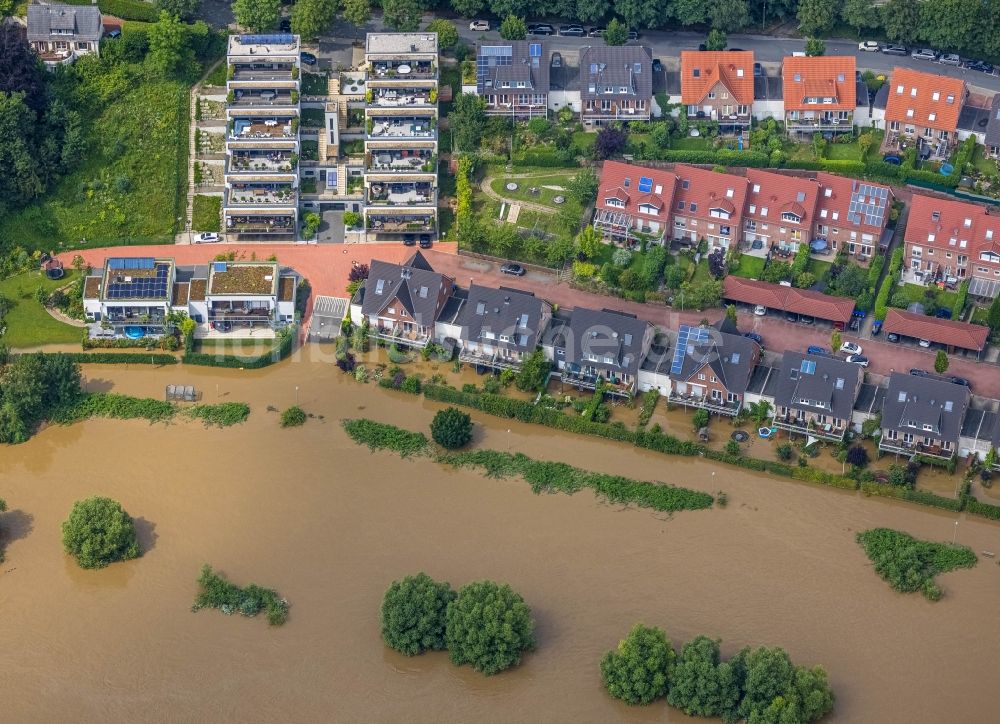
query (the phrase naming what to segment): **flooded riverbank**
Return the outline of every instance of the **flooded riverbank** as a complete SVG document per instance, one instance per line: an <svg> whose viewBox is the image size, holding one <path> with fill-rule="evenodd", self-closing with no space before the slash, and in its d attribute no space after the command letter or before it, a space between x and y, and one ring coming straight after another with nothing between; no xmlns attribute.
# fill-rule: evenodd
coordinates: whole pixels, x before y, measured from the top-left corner
<svg viewBox="0 0 1000 724"><path fill-rule="evenodd" d="M88 388L159 397L166 384L193 384L204 393L204 402L247 401L253 409L246 425L219 430L184 421L165 425L103 420L45 430L23 446L0 448L0 492L11 508L2 522L13 529L0 582L2 691L10 721L204 720L578 722L685 720L662 704L638 711L612 701L601 689L597 661L637 621L664 626L676 644L700 633L721 636L726 654L746 644L783 645L798 663L825 665L839 700L831 722L985 722L994 716L990 696L1000 625L992 611L1000 596L1000 566L984 557L976 568L939 577L946 598L936 604L895 593L875 575L853 537L861 529L885 525L933 540L951 540L955 518L945 513L662 455L476 414L476 443L607 472L729 494L728 508L665 516L598 503L591 494L534 496L523 481L502 481L358 448L341 432L339 418L362 416L424 430L438 406L416 397L355 384L330 365L294 360L260 372L195 368L85 367ZM443 653L410 659L385 651L378 634L378 605L390 580L421 570L456 586L484 577L510 582L525 598L537 618L539 648L516 670L491 678L451 666ZM62 554L58 528L75 500L95 493L117 498L137 520L146 556L102 571L81 571ZM190 612L200 565L207 562L241 586L251 581L279 590L291 603L289 622L272 631L263 620ZM961 516L957 539L977 550L1000 550L1000 525ZM282 410L296 401L314 417L302 428L283 431L269 405Z"/></svg>

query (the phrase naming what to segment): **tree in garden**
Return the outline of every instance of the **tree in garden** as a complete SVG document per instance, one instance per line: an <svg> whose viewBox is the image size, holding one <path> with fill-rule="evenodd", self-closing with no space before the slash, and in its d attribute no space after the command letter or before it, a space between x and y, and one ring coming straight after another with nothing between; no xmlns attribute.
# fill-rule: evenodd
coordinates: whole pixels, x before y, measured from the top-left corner
<svg viewBox="0 0 1000 724"><path fill-rule="evenodd" d="M517 375L515 382L518 389L528 392L541 389L544 384L550 369L550 364L540 347L526 357Z"/></svg>
<svg viewBox="0 0 1000 724"><path fill-rule="evenodd" d="M604 41L607 46L620 46L625 44L628 40L628 28L616 18L612 18L608 24L604 36Z"/></svg>
<svg viewBox="0 0 1000 724"><path fill-rule="evenodd" d="M860 468L867 466L869 462L869 456L867 451L862 445L854 445L847 450L846 457L846 462L851 465Z"/></svg>
<svg viewBox="0 0 1000 724"><path fill-rule="evenodd" d="M383 12L383 19L387 27L398 32L414 32L419 29L422 12L422 8L418 0L380 0Z"/></svg>
<svg viewBox="0 0 1000 724"><path fill-rule="evenodd" d="M771 416L771 404L766 400L761 400L754 403L750 403L747 408L750 419L754 421L757 425L762 425L770 420Z"/></svg>
<svg viewBox="0 0 1000 724"><path fill-rule="evenodd" d="M776 448L776 453L780 460L785 461L791 460L794 450L791 444L786 442L778 445Z"/></svg>
<svg viewBox="0 0 1000 724"><path fill-rule="evenodd" d="M371 19L371 0L343 0L343 19L357 28L365 25Z"/></svg>
<svg viewBox="0 0 1000 724"><path fill-rule="evenodd" d="M180 77L194 65L194 54L188 43L187 30L176 16L172 16L165 11L161 11L157 22L149 26L148 32L149 42L149 50L144 64L155 74L164 78Z"/></svg>
<svg viewBox="0 0 1000 724"><path fill-rule="evenodd" d="M472 93L463 93L455 97L452 109L448 116L452 137L456 150L470 152L480 147L487 122L484 99L476 94Z"/></svg>
<svg viewBox="0 0 1000 724"><path fill-rule="evenodd" d="M704 636L699 636L684 645L671 677L668 704L680 709L689 716L719 717L726 721L732 721L740 701L743 675L742 658L738 656L731 662L721 662L719 642Z"/></svg>
<svg viewBox="0 0 1000 724"><path fill-rule="evenodd" d="M826 50L826 46L823 40L815 38L809 38L806 42L805 51L807 56L814 57L825 55Z"/></svg>
<svg viewBox="0 0 1000 724"><path fill-rule="evenodd" d="M718 51L725 50L728 44L727 36L725 32L716 28L712 28L708 34L706 42L706 48L710 51Z"/></svg>
<svg viewBox="0 0 1000 724"><path fill-rule="evenodd" d="M692 417L692 424L695 431L697 431L704 427L708 426L710 419L710 415L708 411L703 408L700 408L695 411Z"/></svg>
<svg viewBox="0 0 1000 724"><path fill-rule="evenodd" d="M834 330L831 334L831 348L833 352L839 351L842 344L842 338L841 334L838 330Z"/></svg>
<svg viewBox="0 0 1000 724"><path fill-rule="evenodd" d="M708 7L708 19L712 28L727 32L736 32L747 26L750 20L749 3L745 0L711 0Z"/></svg>
<svg viewBox="0 0 1000 724"><path fill-rule="evenodd" d="M949 360L946 352L939 349L936 354L934 365L935 371L939 374L944 374L947 370L949 366Z"/></svg>
<svg viewBox="0 0 1000 724"><path fill-rule="evenodd" d="M725 253L720 246L708 255L709 271L713 278L720 279L724 277L728 271L728 267L725 257Z"/></svg>
<svg viewBox="0 0 1000 724"><path fill-rule="evenodd" d="M470 442L472 438L473 423L470 415L452 406L436 413L431 424L431 434L434 441L443 447L450 449L454 449L462 447Z"/></svg>
<svg viewBox="0 0 1000 724"><path fill-rule="evenodd" d="M600 662L603 683L610 695L631 705L646 705L667 694L676 654L662 629L637 624L619 644L616 650L607 652Z"/></svg>
<svg viewBox="0 0 1000 724"><path fill-rule="evenodd" d="M159 10L164 11L173 16L176 16L183 20L188 21L195 17L201 5L201 0L156 0L156 6Z"/></svg>
<svg viewBox="0 0 1000 724"><path fill-rule="evenodd" d="M844 0L840 11L842 20L860 33L865 30L878 28L880 24L879 11L872 0Z"/></svg>
<svg viewBox="0 0 1000 724"><path fill-rule="evenodd" d="M632 252L628 249L623 247L615 249L612 255L612 263L616 266L624 268L630 265L632 258Z"/></svg>
<svg viewBox="0 0 1000 724"><path fill-rule="evenodd" d="M333 22L338 6L337 0L297 0L291 10L291 27L293 32L301 36L302 40L313 43Z"/></svg>
<svg viewBox="0 0 1000 724"><path fill-rule="evenodd" d="M252 32L261 32L275 27L280 17L281 0L234 0L232 8L237 24L241 27Z"/></svg>
<svg viewBox="0 0 1000 724"><path fill-rule="evenodd" d="M501 23L499 32L502 38L506 40L524 40L527 35L527 27L524 18L513 15L507 15Z"/></svg>
<svg viewBox="0 0 1000 724"><path fill-rule="evenodd" d="M429 650L443 650L445 646L446 615L448 606L455 598L456 594L447 582L438 582L422 572L414 576L409 576L393 582L384 595L380 615L381 632L383 640L387 646L408 656L413 656Z"/></svg>
<svg viewBox="0 0 1000 724"><path fill-rule="evenodd" d="M800 31L807 36L814 37L825 33L831 29L835 23L837 6L825 0L800 0L797 13Z"/></svg>
<svg viewBox="0 0 1000 724"><path fill-rule="evenodd" d="M598 159L603 160L610 158L622 152L625 148L627 141L627 134L625 130L616 124L610 124L601 128L596 137L594 149Z"/></svg>
<svg viewBox="0 0 1000 724"><path fill-rule="evenodd" d="M65 551L74 556L81 568L102 568L114 562L134 559L141 555L133 520L117 501L102 497L92 497L75 503L69 517L62 525L62 540Z"/></svg>
<svg viewBox="0 0 1000 724"><path fill-rule="evenodd" d="M508 585L487 580L468 584L459 590L456 598L448 604L446 616L446 643L450 658L457 665L470 664L476 670L487 675L492 675L520 663L522 654L535 646L534 625L530 609L521 597Z"/></svg>
<svg viewBox="0 0 1000 724"><path fill-rule="evenodd" d="M281 413L280 422L281 427L295 427L303 425L307 420L307 415L299 406L295 405L286 409Z"/></svg>
<svg viewBox="0 0 1000 724"><path fill-rule="evenodd" d="M580 170L576 175L566 182L566 189L568 194L581 205L585 205L594 199L599 183L597 176L592 168L587 167Z"/></svg>
<svg viewBox="0 0 1000 724"><path fill-rule="evenodd" d="M995 333L1000 333L1000 295L994 299L989 308L987 315L987 323L990 329Z"/></svg>
<svg viewBox="0 0 1000 724"><path fill-rule="evenodd" d="M460 38L455 23L445 18L436 18L427 25L427 31L438 33L438 47L443 50L448 50L454 47Z"/></svg>

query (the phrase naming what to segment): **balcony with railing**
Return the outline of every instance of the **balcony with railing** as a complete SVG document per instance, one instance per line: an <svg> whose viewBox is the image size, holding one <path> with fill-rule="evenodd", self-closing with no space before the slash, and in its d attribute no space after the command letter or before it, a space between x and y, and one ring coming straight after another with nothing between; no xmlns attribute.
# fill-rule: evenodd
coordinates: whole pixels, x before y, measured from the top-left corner
<svg viewBox="0 0 1000 724"><path fill-rule="evenodd" d="M227 159L226 174L243 174L266 173L271 172L292 174L296 172L298 163L298 155L289 151L246 150L248 151L233 151Z"/></svg>
<svg viewBox="0 0 1000 724"><path fill-rule="evenodd" d="M372 205L403 206L436 206L437 193L432 182L392 182L388 183L374 182L369 185L367 191L367 204Z"/></svg>
<svg viewBox="0 0 1000 724"><path fill-rule="evenodd" d="M379 320L379 324L371 325L369 331L369 338L416 348L424 348L431 341L429 332L412 324L389 324L387 320Z"/></svg>
<svg viewBox="0 0 1000 724"><path fill-rule="evenodd" d="M237 301L232 302L213 302L208 311L208 322L213 323L228 323L238 326L271 325L274 321L274 310L267 307L253 306Z"/></svg>
<svg viewBox="0 0 1000 724"><path fill-rule="evenodd" d="M298 118L289 116L266 118L233 118L229 124L229 139L236 141L269 140L282 140L293 139L297 138Z"/></svg>
<svg viewBox="0 0 1000 724"><path fill-rule="evenodd" d="M369 140L401 138L427 139L436 138L436 117L432 115L426 116L385 116L373 115L366 120L366 135Z"/></svg>
<svg viewBox="0 0 1000 724"><path fill-rule="evenodd" d="M238 89L230 91L231 95L227 97L227 102L230 107L284 107L297 105L299 100L298 91L294 90L269 88L260 90Z"/></svg>
<svg viewBox="0 0 1000 724"><path fill-rule="evenodd" d="M236 213L232 214L226 213L226 232L240 234L282 235L295 234L295 214L242 214Z"/></svg>
<svg viewBox="0 0 1000 724"><path fill-rule="evenodd" d="M415 60L404 57L399 59L387 60L378 60L372 61L368 73L369 80L381 80L386 81L416 79L433 79L437 77L437 64L429 60Z"/></svg>
<svg viewBox="0 0 1000 724"><path fill-rule="evenodd" d="M417 106L433 106L437 100L437 91L432 84L425 87L370 87L366 92L366 102L369 107L389 107L393 108Z"/></svg>
<svg viewBox="0 0 1000 724"><path fill-rule="evenodd" d="M627 375L621 375L589 366L572 363L567 363L565 367L559 374L562 382L580 389L596 390L599 381L603 380L605 391L609 394L625 397L630 396L635 388L635 381Z"/></svg>
<svg viewBox="0 0 1000 724"><path fill-rule="evenodd" d="M296 67L294 62L262 62L258 63L231 63L229 82L270 81L291 81L296 79L297 71L293 72Z"/></svg>
<svg viewBox="0 0 1000 724"><path fill-rule="evenodd" d="M694 110L688 109L688 118L695 121L706 120L710 120L715 121L724 126L729 125L750 125L752 116L749 109L745 112L733 112L727 113L714 108L708 111L702 109Z"/></svg>
<svg viewBox="0 0 1000 724"><path fill-rule="evenodd" d="M813 436L820 439L835 442L842 441L847 430L847 425L845 421L840 421L835 423L818 421L812 416L804 414L800 416L794 414L776 415L771 422L776 427L789 432Z"/></svg>
<svg viewBox="0 0 1000 724"><path fill-rule="evenodd" d="M650 115L650 104L648 100L640 108L636 100L624 100L605 103L601 101L596 101L589 105L585 105L581 114L583 118L609 120L622 119L627 120L648 119Z"/></svg>
<svg viewBox="0 0 1000 724"><path fill-rule="evenodd" d="M372 149L365 156L365 169L367 173L394 175L400 173L408 174L417 173L436 173L437 159L433 151L429 150L385 149Z"/></svg>
<svg viewBox="0 0 1000 724"><path fill-rule="evenodd" d="M721 398L714 398L709 395L689 394L679 393L675 390L670 393L668 398L671 403L678 404L687 407L693 407L707 410L721 415L736 416L743 405L741 400L731 402Z"/></svg>
<svg viewBox="0 0 1000 724"><path fill-rule="evenodd" d="M932 457L944 460L949 460L954 457L954 448L945 448L939 443L928 444L920 442L907 442L900 438L890 439L887 434L883 434L879 442L879 450L884 452L911 457L918 455Z"/></svg>
<svg viewBox="0 0 1000 724"><path fill-rule="evenodd" d="M843 117L837 111L831 112L814 111L795 112L791 111L786 113L786 126L788 130L804 132L823 131L852 131L853 123L853 114L845 111Z"/></svg>
<svg viewBox="0 0 1000 724"><path fill-rule="evenodd" d="M252 183L238 182L240 183L231 183L227 191L226 206L239 205L296 205L296 190L291 183L266 182Z"/></svg>
<svg viewBox="0 0 1000 724"><path fill-rule="evenodd" d="M368 229L378 233L389 233L398 234L412 232L426 232L433 231L436 227L436 218L434 214L410 214L372 213L366 210L366 225Z"/></svg>
<svg viewBox="0 0 1000 724"><path fill-rule="evenodd" d="M498 350L487 350L466 348L462 347L459 357L459 361L482 367L498 370L512 369L516 370L520 368L523 360L519 355L507 355Z"/></svg>
<svg viewBox="0 0 1000 724"><path fill-rule="evenodd" d="M103 319L106 322L116 326L143 325L164 325L166 313L165 304L157 306L109 306L105 308Z"/></svg>

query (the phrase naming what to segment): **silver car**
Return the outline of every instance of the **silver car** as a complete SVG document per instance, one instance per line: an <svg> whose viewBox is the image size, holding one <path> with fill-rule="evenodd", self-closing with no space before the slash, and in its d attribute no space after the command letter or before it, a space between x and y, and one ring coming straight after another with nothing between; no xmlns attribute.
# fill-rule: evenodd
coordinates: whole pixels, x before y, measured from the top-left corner
<svg viewBox="0 0 1000 724"><path fill-rule="evenodd" d="M915 59L936 60L938 56L937 52L931 49L924 48L915 50L911 53L911 57Z"/></svg>
<svg viewBox="0 0 1000 724"><path fill-rule="evenodd" d="M957 66L961 65L961 60L959 54L942 54L938 60L941 64Z"/></svg>

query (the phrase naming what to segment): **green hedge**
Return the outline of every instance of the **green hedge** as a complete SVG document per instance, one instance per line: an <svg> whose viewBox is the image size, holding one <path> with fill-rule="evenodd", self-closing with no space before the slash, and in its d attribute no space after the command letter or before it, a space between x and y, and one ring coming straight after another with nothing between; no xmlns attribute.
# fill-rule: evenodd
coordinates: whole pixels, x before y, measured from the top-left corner
<svg viewBox="0 0 1000 724"><path fill-rule="evenodd" d="M513 160L513 164L517 166L552 167L569 167L577 165L570 160L564 155L551 151L538 150L540 151L521 151L514 154Z"/></svg>
<svg viewBox="0 0 1000 724"><path fill-rule="evenodd" d="M716 151L676 150L667 150L662 153L663 160L681 163L734 166L741 166L763 168L769 166L769 157L765 153L753 151L734 151L727 149Z"/></svg>
<svg viewBox="0 0 1000 724"><path fill-rule="evenodd" d="M125 353L99 352L85 352L83 353L64 353L66 357L80 364L131 364L171 365L178 364L178 358L172 355L163 353L153 353L147 354L131 352Z"/></svg>
<svg viewBox="0 0 1000 724"><path fill-rule="evenodd" d="M98 7L104 15L111 15L126 20L149 22L154 22L158 20L159 12L155 5L141 0L98 0ZM63 0L66 4L75 5L90 5L92 0Z"/></svg>
<svg viewBox="0 0 1000 724"><path fill-rule="evenodd" d="M288 357L294 349L295 335L295 327L289 327L283 334L277 346L271 350L256 357L242 357L230 355L223 356L190 352L183 354L182 361L186 364L205 366L229 368L260 369L276 363Z"/></svg>
<svg viewBox="0 0 1000 724"><path fill-rule="evenodd" d="M982 516L994 520L1000 520L1000 506L996 505L983 503L970 496L964 497L964 508L966 512Z"/></svg>
<svg viewBox="0 0 1000 724"><path fill-rule="evenodd" d="M954 511L961 511L963 506L960 500L937 495L926 491L905 489L903 499L920 504L944 509Z"/></svg>

